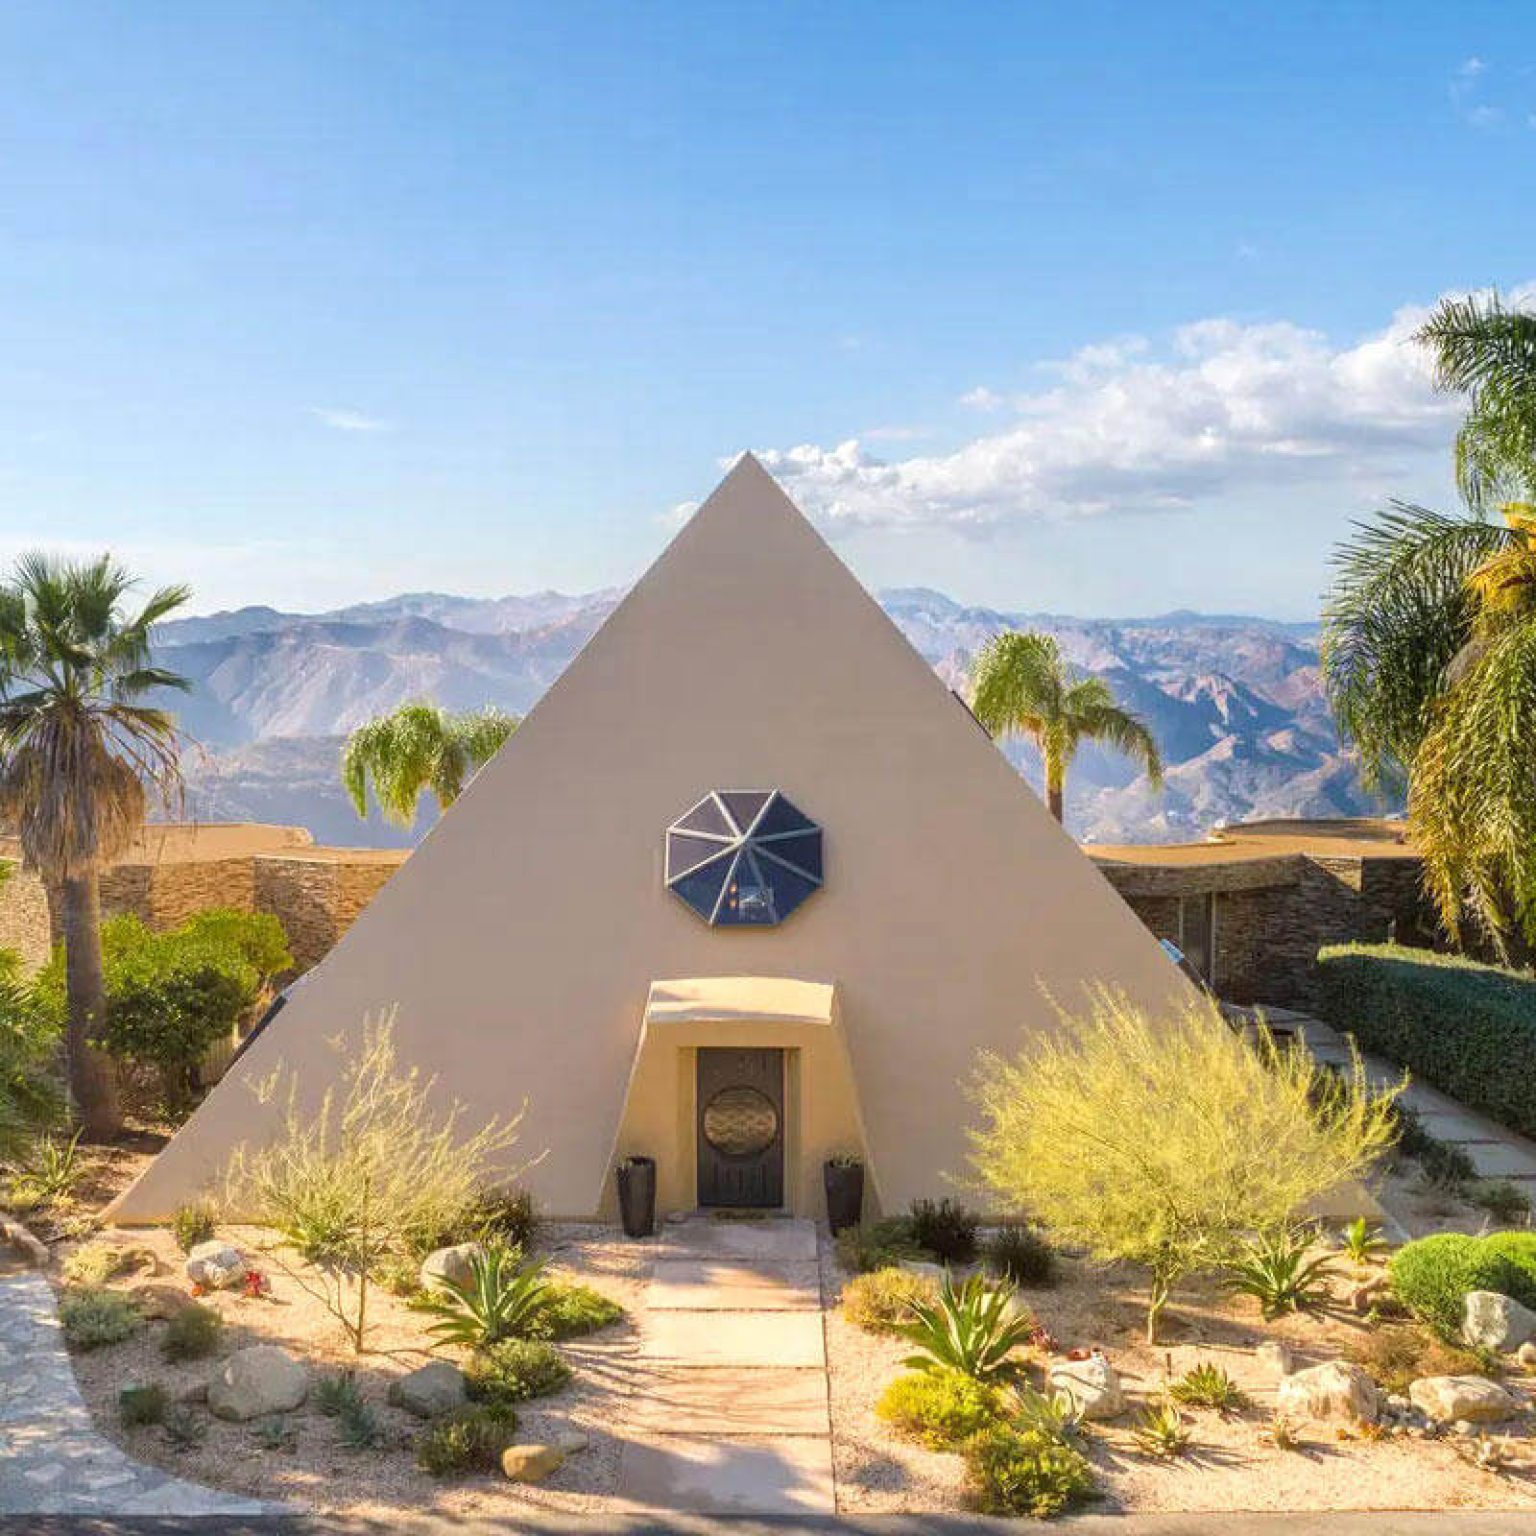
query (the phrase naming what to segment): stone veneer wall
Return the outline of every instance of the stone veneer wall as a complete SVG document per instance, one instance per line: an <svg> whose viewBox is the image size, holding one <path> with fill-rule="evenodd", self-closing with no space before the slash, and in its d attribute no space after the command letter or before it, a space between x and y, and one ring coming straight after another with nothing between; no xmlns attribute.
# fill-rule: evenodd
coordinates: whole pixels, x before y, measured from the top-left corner
<svg viewBox="0 0 1536 1536"><path fill-rule="evenodd" d="M48 901L44 885L35 874L22 868L19 862L0 859L0 949L13 951L21 956L23 964L29 971L47 962L51 947L51 928Z"/></svg>
<svg viewBox="0 0 1536 1536"><path fill-rule="evenodd" d="M298 855L259 855L253 860L254 909L275 913L283 923L298 971L307 970L326 955L399 865L399 861L371 860L352 862L333 857L323 859Z"/></svg>

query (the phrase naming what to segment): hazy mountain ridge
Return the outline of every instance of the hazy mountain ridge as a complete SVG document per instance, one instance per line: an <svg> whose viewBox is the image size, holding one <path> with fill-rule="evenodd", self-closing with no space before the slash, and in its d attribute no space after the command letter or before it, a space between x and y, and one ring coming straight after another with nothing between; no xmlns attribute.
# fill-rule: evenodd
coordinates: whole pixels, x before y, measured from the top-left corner
<svg viewBox="0 0 1536 1536"><path fill-rule="evenodd" d="M427 695L456 710L493 704L522 714L531 706L612 611L622 592L548 593L488 599L416 592L313 616L255 607L164 625L158 659L194 679L195 691L177 705L189 730L209 751L191 773L192 808L207 819L253 818L305 824L323 841L379 844L413 840L377 821L358 823L335 781L341 736L358 723L409 698ZM1201 835L1217 822L1258 816L1359 814L1382 808L1361 786L1353 758L1342 750L1319 686L1316 625L1186 612L1117 621L1016 613L962 605L931 589L907 588L881 592L880 601L913 644L951 686L962 687L975 650L1003 627L1037 627L1055 632L1072 661L1104 676L1158 736L1168 768L1166 791L1155 797L1124 761L1087 745L1069 778L1068 815L1073 832L1096 841L1162 841ZM1009 743L1008 754L1038 784L1034 754L1021 743Z"/></svg>

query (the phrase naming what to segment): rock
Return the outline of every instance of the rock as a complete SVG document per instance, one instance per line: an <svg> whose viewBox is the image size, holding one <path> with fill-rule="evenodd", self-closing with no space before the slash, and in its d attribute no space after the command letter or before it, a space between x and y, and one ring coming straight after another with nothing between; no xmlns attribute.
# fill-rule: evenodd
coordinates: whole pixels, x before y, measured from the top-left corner
<svg viewBox="0 0 1536 1536"><path fill-rule="evenodd" d="M535 1483L543 1481L563 1464L565 1455L558 1446L545 1444L514 1445L503 1451L501 1460L502 1470L507 1478L515 1482Z"/></svg>
<svg viewBox="0 0 1536 1536"><path fill-rule="evenodd" d="M420 1268L419 1277L423 1289L432 1292L442 1292L448 1285L465 1286L471 1282L473 1275L472 1261L486 1252L484 1245L477 1242L466 1243L440 1248L427 1255Z"/></svg>
<svg viewBox="0 0 1536 1536"><path fill-rule="evenodd" d="M1479 1376L1438 1376L1418 1379L1409 1385L1409 1396L1414 1406L1431 1419L1443 1424L1460 1420L1478 1423L1497 1422L1515 1417L1523 1410L1519 1399L1495 1382Z"/></svg>
<svg viewBox="0 0 1536 1536"><path fill-rule="evenodd" d="M1410 1401L1405 1395L1394 1393L1388 1395L1384 1402L1386 1410L1398 1416L1403 1416L1412 1412L1412 1405Z"/></svg>
<svg viewBox="0 0 1536 1536"><path fill-rule="evenodd" d="M1477 1434L1477 1428L1474 1423L1465 1419L1458 1419L1450 1426L1453 1434L1463 1437L1469 1437Z"/></svg>
<svg viewBox="0 0 1536 1536"><path fill-rule="evenodd" d="M176 1399L177 1403L197 1404L206 1403L209 1395L209 1384L205 1381L193 1383L177 1393Z"/></svg>
<svg viewBox="0 0 1536 1536"><path fill-rule="evenodd" d="M1471 1347L1511 1352L1536 1337L1536 1313L1507 1295L1490 1291L1471 1291L1465 1297L1462 1330L1463 1341Z"/></svg>
<svg viewBox="0 0 1536 1536"><path fill-rule="evenodd" d="M50 1262L49 1250L20 1220L6 1212L0 1212L0 1240L32 1267L45 1268Z"/></svg>
<svg viewBox="0 0 1536 1536"><path fill-rule="evenodd" d="M1520 1366L1527 1372L1536 1371L1536 1342L1528 1342L1521 1345L1516 1353L1516 1359Z"/></svg>
<svg viewBox="0 0 1536 1536"><path fill-rule="evenodd" d="M1084 1361L1060 1360L1051 1363L1047 1370L1047 1391L1064 1395L1075 1413L1088 1420L1110 1419L1124 1412L1126 1405L1118 1374L1103 1354L1095 1353Z"/></svg>
<svg viewBox="0 0 1536 1536"><path fill-rule="evenodd" d="M1377 1387L1365 1370L1358 1365L1341 1361L1329 1361L1282 1377L1277 1387L1277 1411L1294 1417L1317 1419L1343 1417L1365 1422L1375 1422L1379 1408Z"/></svg>
<svg viewBox="0 0 1536 1536"><path fill-rule="evenodd" d="M169 1320L196 1303L191 1296L177 1287L166 1283L149 1282L132 1287L131 1294L137 1303L143 1316L150 1320Z"/></svg>
<svg viewBox="0 0 1536 1536"><path fill-rule="evenodd" d="M256 1345L236 1351L224 1361L209 1382L208 1401L212 1413L221 1419L243 1421L297 1409L304 1401L308 1392L309 1374L305 1366L276 1345Z"/></svg>
<svg viewBox="0 0 1536 1536"><path fill-rule="evenodd" d="M1290 1345L1281 1340L1268 1340L1259 1344L1254 1352L1256 1361L1272 1372L1277 1378L1290 1375L1294 1367L1294 1353Z"/></svg>
<svg viewBox="0 0 1536 1536"><path fill-rule="evenodd" d="M388 1401L422 1418L436 1417L462 1406L466 1399L465 1377L462 1371L450 1362L440 1360L430 1362L395 1380L388 1390Z"/></svg>
<svg viewBox="0 0 1536 1536"><path fill-rule="evenodd" d="M1385 1276L1377 1276L1352 1286L1348 1294L1348 1305L1354 1314L1364 1316L1379 1304L1388 1292L1388 1282Z"/></svg>
<svg viewBox="0 0 1536 1536"><path fill-rule="evenodd" d="M191 1282L210 1290L224 1289L240 1283L246 1269L245 1261L239 1250L219 1239L211 1239L194 1247L189 1254L186 1263L186 1275Z"/></svg>
<svg viewBox="0 0 1536 1536"><path fill-rule="evenodd" d="M590 1438L586 1433L578 1430L566 1430L557 1434L554 1439L555 1447L566 1457L580 1453L590 1446Z"/></svg>

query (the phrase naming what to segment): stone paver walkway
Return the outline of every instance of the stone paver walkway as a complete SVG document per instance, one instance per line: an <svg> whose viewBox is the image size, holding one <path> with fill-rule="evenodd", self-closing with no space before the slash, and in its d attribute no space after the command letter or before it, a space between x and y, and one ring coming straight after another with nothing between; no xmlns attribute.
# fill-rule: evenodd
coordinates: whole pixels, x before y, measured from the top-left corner
<svg viewBox="0 0 1536 1536"><path fill-rule="evenodd" d="M1536 1145L1447 1095L1416 1080L1411 1082L1400 1101L1417 1113L1429 1135L1465 1150L1481 1178L1508 1180L1528 1196L1536 1208ZM1349 1064L1349 1047L1339 1030L1313 1017L1286 1009L1266 1008L1261 1011L1279 1029L1303 1032L1312 1055L1324 1063L1341 1066ZM1384 1085L1400 1082L1403 1070L1377 1055L1362 1052L1362 1064L1370 1082Z"/></svg>
<svg viewBox="0 0 1536 1536"><path fill-rule="evenodd" d="M136 1462L94 1430L66 1352L52 1290L41 1274L0 1274L0 1515L166 1515L192 1517L274 1514L281 1506L232 1497L188 1483Z"/></svg>
<svg viewBox="0 0 1536 1536"><path fill-rule="evenodd" d="M739 1515L829 1515L835 1508L826 1364L815 1227L808 1221L781 1219L739 1223L698 1218L663 1229L650 1282L640 1345L641 1374L627 1408L619 1483L620 1496L646 1509Z"/></svg>

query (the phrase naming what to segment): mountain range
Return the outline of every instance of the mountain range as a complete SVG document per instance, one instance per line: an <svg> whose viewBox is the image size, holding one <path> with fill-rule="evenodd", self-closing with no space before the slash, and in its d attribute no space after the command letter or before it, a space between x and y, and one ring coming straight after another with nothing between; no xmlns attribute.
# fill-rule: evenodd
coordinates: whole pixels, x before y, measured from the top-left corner
<svg viewBox="0 0 1536 1536"><path fill-rule="evenodd" d="M337 759L346 731L407 699L426 696L454 710L494 705L521 714L530 708L612 610L623 593L610 590L577 595L548 592L491 599L416 592L315 615L255 607L168 623L158 632L156 660L190 678L194 690L174 704L201 749L188 764L189 812L207 820L255 819L305 825L324 843L409 845L431 824L428 807L411 833L356 817L338 785ZM1355 759L1340 744L1319 685L1317 626L1245 616L1179 612L1142 619L1093 619L967 607L934 590L904 587L877 595L887 613L945 681L960 690L978 646L1003 628L1038 628L1055 633L1072 662L1101 676L1153 730L1165 759L1167 785L1156 795L1125 761L1090 744L1082 747L1068 778L1067 819L1075 835L1092 842L1162 842L1202 837L1217 823L1261 817L1353 815L1389 809L1362 787ZM1038 759L1026 743L1009 742L1007 754L1038 787Z"/></svg>

